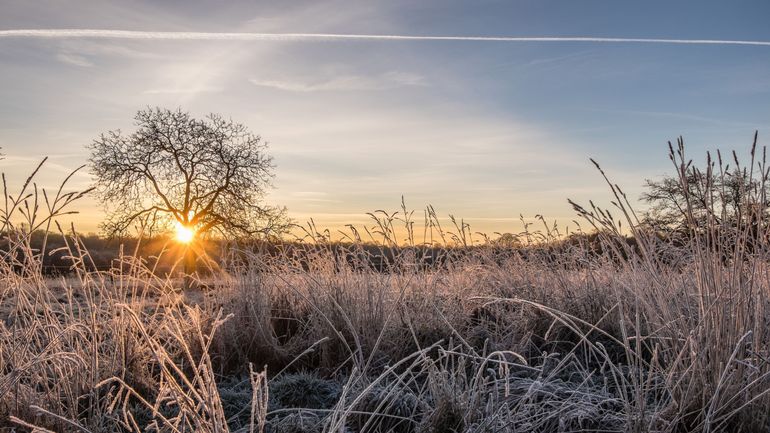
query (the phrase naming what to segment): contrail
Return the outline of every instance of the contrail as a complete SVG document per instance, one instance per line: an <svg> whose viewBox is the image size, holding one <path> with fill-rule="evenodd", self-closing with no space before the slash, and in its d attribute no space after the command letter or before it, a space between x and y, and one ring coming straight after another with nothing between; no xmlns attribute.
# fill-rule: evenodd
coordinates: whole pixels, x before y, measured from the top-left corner
<svg viewBox="0 0 770 433"><path fill-rule="evenodd" d="M168 40L229 41L330 41L357 40L384 41L454 41L499 42L588 43L623 43L656 44L710 45L770 46L770 41L699 39L634 38L604 37L522 37L490 36L430 36L408 35L354 34L315 33L268 33L246 32L191 32L157 31L106 30L98 29L18 29L14 30L0 30L0 38L70 39L75 38L98 39Z"/></svg>

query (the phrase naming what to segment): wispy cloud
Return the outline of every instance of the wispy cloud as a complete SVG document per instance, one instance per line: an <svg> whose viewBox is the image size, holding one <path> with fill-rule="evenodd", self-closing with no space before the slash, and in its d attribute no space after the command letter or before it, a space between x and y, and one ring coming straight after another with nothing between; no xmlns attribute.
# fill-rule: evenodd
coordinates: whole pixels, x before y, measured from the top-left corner
<svg viewBox="0 0 770 433"><path fill-rule="evenodd" d="M81 67L91 67L95 65L88 59L80 55L75 54L71 53L63 52L57 54L56 58L61 62Z"/></svg>
<svg viewBox="0 0 770 433"><path fill-rule="evenodd" d="M299 80L270 80L253 78L249 80L252 84L262 87L266 87L285 91L298 92L367 90L379 90L405 86L426 85L424 77L412 73L392 71L384 74L373 76L351 75L344 75L322 80L305 81Z"/></svg>
<svg viewBox="0 0 770 433"><path fill-rule="evenodd" d="M745 40L697 39L637 38L580 36L581 37L549 37L465 36L434 36L367 34L303 33L217 32L134 31L124 30L82 29L17 29L17 30L0 30L0 38L50 38L59 39L63 38L114 39L183 40L240 41L266 41L361 40L402 41L440 41L517 42L570 43L624 43L657 44L713 45L770 46L770 41Z"/></svg>
<svg viewBox="0 0 770 433"><path fill-rule="evenodd" d="M93 41L95 40L76 39L72 40L66 40L62 42L63 53L74 54L91 57L98 56L107 56L126 59L156 59L160 57L158 54L148 51L142 51L125 46L125 44L116 44L103 40Z"/></svg>
<svg viewBox="0 0 770 433"><path fill-rule="evenodd" d="M92 60L93 58L112 57L126 59L151 59L159 57L154 53L140 51L106 41L91 41L80 39L63 41L60 50L56 55L56 59L63 63L83 67L92 67L96 65Z"/></svg>

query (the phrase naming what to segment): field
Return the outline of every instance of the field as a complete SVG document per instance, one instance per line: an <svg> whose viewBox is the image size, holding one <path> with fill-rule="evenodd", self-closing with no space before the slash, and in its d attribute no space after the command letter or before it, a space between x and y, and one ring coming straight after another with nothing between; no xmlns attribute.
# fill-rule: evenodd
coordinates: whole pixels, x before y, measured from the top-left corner
<svg viewBox="0 0 770 433"><path fill-rule="evenodd" d="M25 189L5 202L4 261L0 262L0 423L4 431L141 432L531 432L668 432L769 431L770 413L770 245L764 211L748 198L738 204L740 219L727 221L717 199L701 208L687 199L688 230L664 235L640 222L622 191L608 181L613 210L576 206L587 232L565 236L547 225L505 240L474 237L464 223L442 228L430 208L423 223L404 209L393 215L378 214L370 240L351 233L347 243L336 243L310 228L306 241L272 245L270 252L237 246L214 274L203 277L194 291L182 292L180 280L154 272L155 258L123 253L111 270L94 270L77 236L70 236L64 251L75 263L71 274L53 279L43 274L41 251L32 247L29 234L11 216L40 196ZM59 194L26 227L52 228L57 204L78 198ZM742 192L764 203L766 168L752 159L748 167L759 188ZM702 197L719 196L713 184L704 180ZM686 161L672 157L686 179ZM427 232L435 242L422 240Z"/></svg>

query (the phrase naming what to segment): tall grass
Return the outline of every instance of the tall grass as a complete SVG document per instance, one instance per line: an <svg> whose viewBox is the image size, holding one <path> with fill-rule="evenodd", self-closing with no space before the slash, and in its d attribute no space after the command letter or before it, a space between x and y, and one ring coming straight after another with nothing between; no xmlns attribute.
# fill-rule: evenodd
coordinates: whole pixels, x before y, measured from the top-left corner
<svg viewBox="0 0 770 433"><path fill-rule="evenodd" d="M269 249L234 245L214 277L207 277L200 292L182 294L180 281L153 270L161 259L121 253L110 271L96 271L75 231L54 224L84 192L68 192L66 181L55 195L37 189L32 175L13 196L5 187L5 209L0 213L3 241L0 281L0 426L18 431L157 432L566 432L570 431L669 432L768 431L770 427L770 344L768 340L770 273L766 217L762 207L768 170L755 145L745 168L735 159L732 171L720 158L699 171L690 164L681 141L670 153L681 183L695 177L698 195L685 198L686 229L664 234L635 213L630 199L606 177L614 209L573 204L590 232L567 236L545 223L540 231L528 227L514 239L494 239L473 232L465 221L454 218L444 223L430 206L419 220L404 204L395 212L372 212L373 226L345 231L347 244L331 242L331 234L308 224L304 241L272 245ZM47 248L33 248L31 233L36 227L66 235L66 252L74 266L68 277L44 278L41 265ZM724 193L712 179L733 174L736 168L754 180L741 192L738 219L724 218Z"/></svg>

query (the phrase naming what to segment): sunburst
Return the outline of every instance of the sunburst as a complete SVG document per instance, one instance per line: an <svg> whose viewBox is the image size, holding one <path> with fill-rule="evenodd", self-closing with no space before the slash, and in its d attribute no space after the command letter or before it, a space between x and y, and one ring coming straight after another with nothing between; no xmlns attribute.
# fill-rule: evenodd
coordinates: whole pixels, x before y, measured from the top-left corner
<svg viewBox="0 0 770 433"><path fill-rule="evenodd" d="M175 238L177 242L184 244L190 244L195 238L195 232L194 228L189 227L177 222L175 226Z"/></svg>

